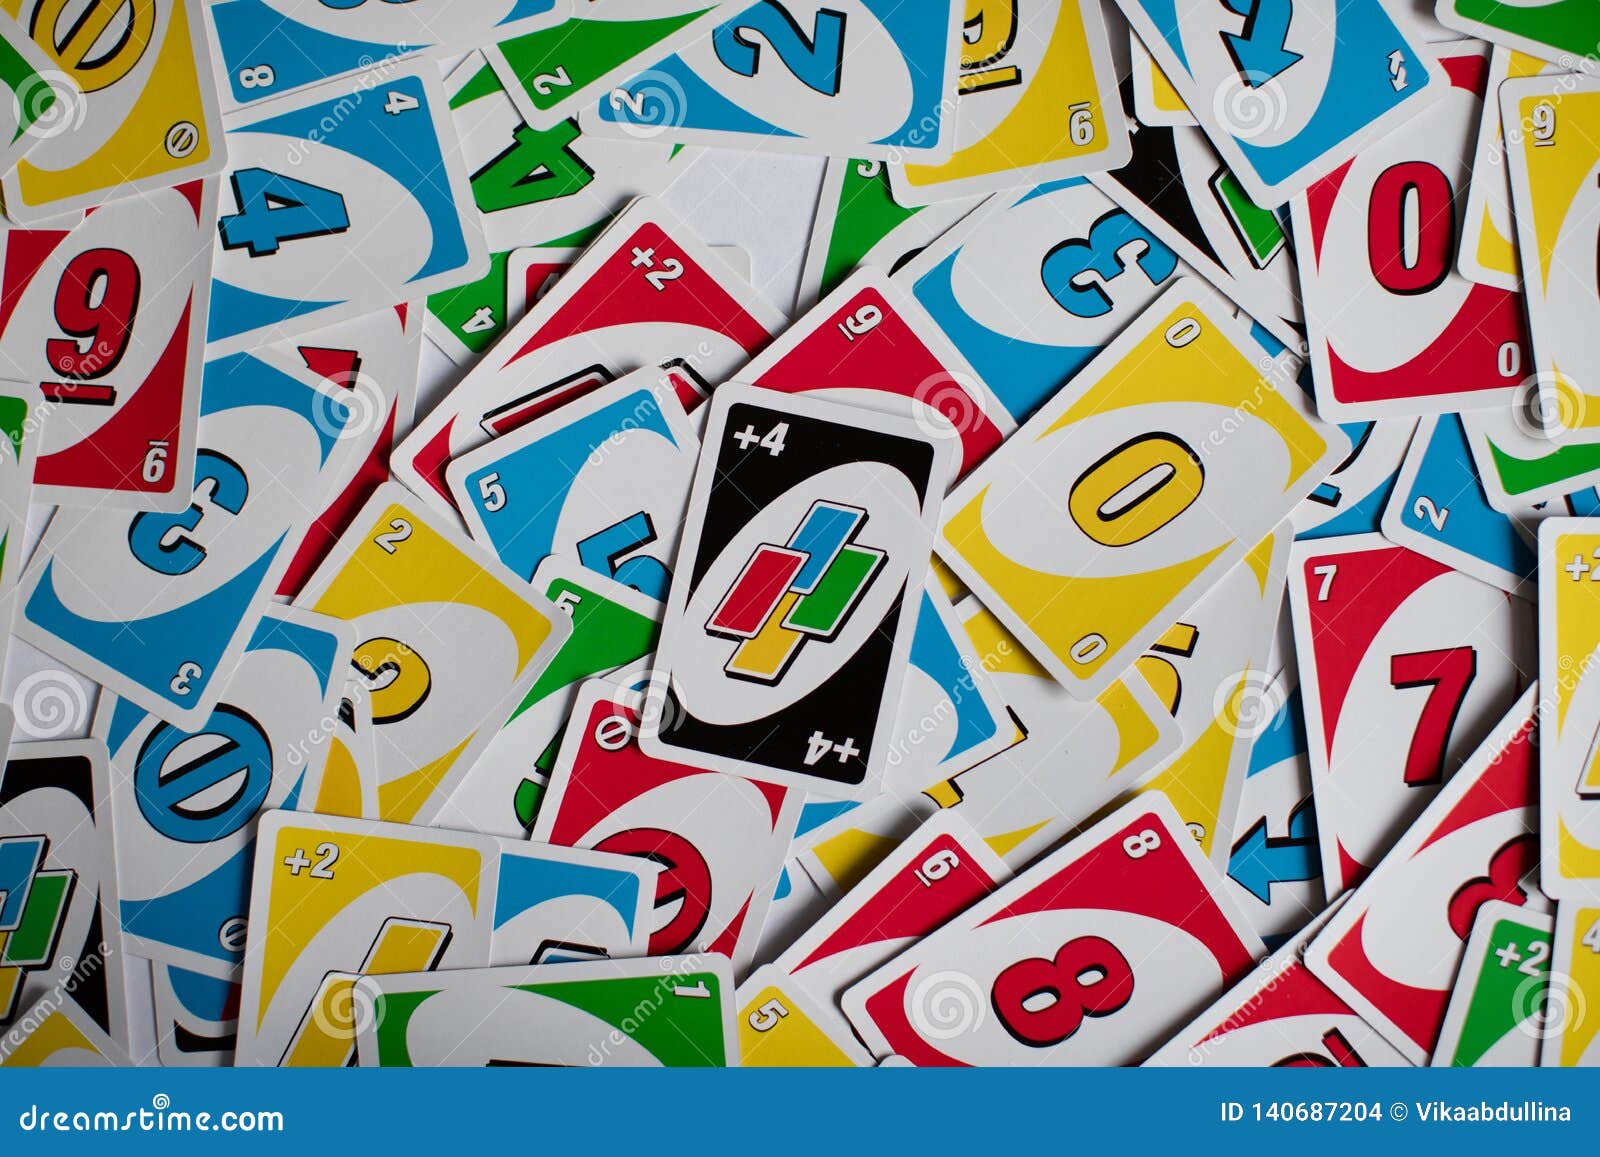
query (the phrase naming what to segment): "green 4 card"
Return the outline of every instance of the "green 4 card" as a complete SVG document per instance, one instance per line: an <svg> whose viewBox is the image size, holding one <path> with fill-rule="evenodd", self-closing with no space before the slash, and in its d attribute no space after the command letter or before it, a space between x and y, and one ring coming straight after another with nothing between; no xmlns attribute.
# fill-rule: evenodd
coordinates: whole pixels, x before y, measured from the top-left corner
<svg viewBox="0 0 1600 1157"><path fill-rule="evenodd" d="M1593 0L1519 0L1514 4L1501 0L1437 0L1436 18L1447 27L1547 60L1562 67L1600 75L1600 6Z"/></svg>
<svg viewBox="0 0 1600 1157"><path fill-rule="evenodd" d="M739 1052L733 1024L733 986L730 962L722 956L680 956L505 968L469 969L363 977L356 988L357 1052L362 1067L737 1067Z"/></svg>
<svg viewBox="0 0 1600 1157"><path fill-rule="evenodd" d="M1545 1020L1554 919L1545 914L1496 900L1483 903L1476 915L1431 1064L1437 1067L1518 1067L1538 1065Z"/></svg>

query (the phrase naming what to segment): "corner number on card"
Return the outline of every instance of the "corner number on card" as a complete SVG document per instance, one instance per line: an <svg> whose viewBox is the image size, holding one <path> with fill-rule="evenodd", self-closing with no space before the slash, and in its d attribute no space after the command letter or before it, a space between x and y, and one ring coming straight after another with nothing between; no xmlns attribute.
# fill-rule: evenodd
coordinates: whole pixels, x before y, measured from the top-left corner
<svg viewBox="0 0 1600 1157"><path fill-rule="evenodd" d="M786 446L786 438L789 431L789 423L781 422L765 434L758 433L753 424L747 426L732 436L742 451L749 451L754 445L764 449L773 457L781 456Z"/></svg>

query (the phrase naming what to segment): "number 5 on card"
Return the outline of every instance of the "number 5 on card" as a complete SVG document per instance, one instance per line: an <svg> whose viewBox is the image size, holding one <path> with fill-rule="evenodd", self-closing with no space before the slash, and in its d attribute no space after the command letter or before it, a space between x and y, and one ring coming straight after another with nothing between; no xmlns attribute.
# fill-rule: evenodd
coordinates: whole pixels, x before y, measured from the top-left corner
<svg viewBox="0 0 1600 1157"><path fill-rule="evenodd" d="M1082 699L1097 695L1342 461L1351 448L1343 432L1312 417L1298 388L1282 389L1266 376L1272 368L1219 296L1188 278L1180 280L948 497L936 552L1067 689Z"/></svg>

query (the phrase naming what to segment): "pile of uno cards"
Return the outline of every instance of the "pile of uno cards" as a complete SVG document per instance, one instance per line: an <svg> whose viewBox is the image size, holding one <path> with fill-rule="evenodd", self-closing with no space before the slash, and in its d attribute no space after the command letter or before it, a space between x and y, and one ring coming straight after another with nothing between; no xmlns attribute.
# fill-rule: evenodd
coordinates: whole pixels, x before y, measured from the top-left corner
<svg viewBox="0 0 1600 1157"><path fill-rule="evenodd" d="M1600 7L1563 0L0 0L0 662L7 663L0 779L0 1066L1591 1065L1600 1049Z"/></svg>

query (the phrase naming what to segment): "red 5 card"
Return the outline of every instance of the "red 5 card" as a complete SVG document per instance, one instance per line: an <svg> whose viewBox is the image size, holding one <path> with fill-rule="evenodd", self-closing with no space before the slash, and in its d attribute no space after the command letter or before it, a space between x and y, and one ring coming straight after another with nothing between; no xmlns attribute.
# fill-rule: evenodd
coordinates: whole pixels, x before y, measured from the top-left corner
<svg viewBox="0 0 1600 1157"><path fill-rule="evenodd" d="M960 439L962 452L958 475L964 475L1015 430L1015 422L977 373L918 304L877 269L861 269L793 325L736 376L738 381L789 393L824 391L838 400L888 412L910 414L942 434Z"/></svg>
<svg viewBox="0 0 1600 1157"><path fill-rule="evenodd" d="M835 1007L844 990L1011 878L1010 870L971 827L953 811L938 811L907 837L785 951L772 965L821 1002Z"/></svg>
<svg viewBox="0 0 1600 1157"><path fill-rule="evenodd" d="M1523 881L1538 868L1536 690L1531 687L1371 875L1330 920L1305 953L1306 964L1415 1064L1425 1064L1435 1047L1464 949L1479 907L1491 899L1519 905L1528 900L1532 885Z"/></svg>
<svg viewBox="0 0 1600 1157"><path fill-rule="evenodd" d="M1291 557L1289 591L1325 884L1330 899L1359 881L1418 815L1520 694L1534 669L1536 636L1531 604L1373 534L1327 538L1297 545Z"/></svg>
<svg viewBox="0 0 1600 1157"><path fill-rule="evenodd" d="M217 209L217 183L211 179L145 193L89 210L72 229L11 229L0 232L0 377L39 384L46 401L36 472L35 502L159 509L183 508L189 500Z"/></svg>
<svg viewBox="0 0 1600 1157"><path fill-rule="evenodd" d="M797 822L804 793L647 757L639 750L637 696L614 681L595 679L581 687L532 834L533 841L645 857L662 865L656 901L656 922L647 944L650 956L706 951L730 957L738 973L751 961Z"/></svg>
<svg viewBox="0 0 1600 1157"><path fill-rule="evenodd" d="M1461 223L1457 203L1464 202L1489 66L1481 46L1453 44L1433 48L1450 83L1443 96L1293 200L1292 209L1303 301L1312 352L1317 410L1323 418L1340 422L1506 405L1532 361L1521 293L1469 282L1455 270Z"/></svg>
<svg viewBox="0 0 1600 1157"><path fill-rule="evenodd" d="M784 317L717 255L653 199L641 197L598 238L535 306L491 348L441 404L419 424L394 455L395 475L438 509L454 512L443 472L452 458L628 372L678 358L703 381L723 382L785 324Z"/></svg>
<svg viewBox="0 0 1600 1157"><path fill-rule="evenodd" d="M1112 1065L1135 1063L1250 969L1264 949L1164 794L1152 792L1138 797L850 988L843 997L843 1010L875 1056L898 1055L919 1066Z"/></svg>
<svg viewBox="0 0 1600 1157"><path fill-rule="evenodd" d="M1319 917L1256 968L1253 972L1182 1030L1145 1063L1149 1067L1392 1067L1408 1065L1408 1061L1317 977L1301 960L1307 945L1327 921Z"/></svg>
<svg viewBox="0 0 1600 1157"><path fill-rule="evenodd" d="M402 305L318 330L289 345L285 352L336 386L355 416L349 432L366 446L365 456L349 484L331 500L309 529L279 585L277 595L292 600L379 486L390 479L391 448L409 427L413 416L420 364L423 311L418 305Z"/></svg>

